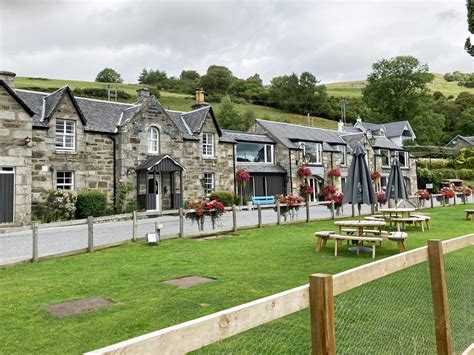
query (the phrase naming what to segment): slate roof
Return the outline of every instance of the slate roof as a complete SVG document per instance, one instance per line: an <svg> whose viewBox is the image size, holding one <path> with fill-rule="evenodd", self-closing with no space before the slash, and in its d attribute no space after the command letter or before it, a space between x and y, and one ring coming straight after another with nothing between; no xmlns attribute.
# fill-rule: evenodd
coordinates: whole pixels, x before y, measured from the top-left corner
<svg viewBox="0 0 474 355"><path fill-rule="evenodd" d="M399 151L404 149L398 145L385 136L375 136L375 143L372 148L378 148L394 150L398 150ZM341 134L341 138L345 141L352 150L354 150L356 145L364 140L366 134L362 133L348 134Z"/></svg>
<svg viewBox="0 0 474 355"><path fill-rule="evenodd" d="M229 138L233 140L233 141L242 142L247 142L264 143L275 144L274 140L271 139L271 138L264 134L245 132L229 130L222 130L223 134L223 137Z"/></svg>
<svg viewBox="0 0 474 355"><path fill-rule="evenodd" d="M4 87L4 88L17 102L31 117L32 115L33 117L34 113L28 105L17 95L15 91L11 89L9 85L7 84L2 80L0 80L0 86Z"/></svg>
<svg viewBox="0 0 474 355"><path fill-rule="evenodd" d="M362 126L366 130L376 131L383 129L386 137L397 137L402 136L404 131L406 127L414 134L408 121L397 121L381 124L377 124L366 122L358 122L354 125Z"/></svg>
<svg viewBox="0 0 474 355"><path fill-rule="evenodd" d="M365 134L361 132L359 133L355 133L341 134L341 138L345 141L351 150L354 150L357 144L361 142L364 139L365 135Z"/></svg>
<svg viewBox="0 0 474 355"><path fill-rule="evenodd" d="M340 137L340 133L336 131L298 125L264 120L257 119L256 122L268 131L270 135L282 143L287 148L297 149L299 140L300 141L325 142L331 144L337 144L346 145L345 141Z"/></svg>
<svg viewBox="0 0 474 355"><path fill-rule="evenodd" d="M170 157L170 156L166 154L162 154L160 155L152 156L148 156L147 159L137 166L135 170L138 171L146 170L154 166L159 164L164 161L168 161L168 164L164 164L168 166L168 169L167 169L161 171L180 171L184 170L183 166ZM169 167L173 167L170 170Z"/></svg>
<svg viewBox="0 0 474 355"><path fill-rule="evenodd" d="M247 171L251 173L267 173L282 174L286 174L287 172L285 169L278 164L246 164L238 163L237 162L236 167L245 169Z"/></svg>
<svg viewBox="0 0 474 355"><path fill-rule="evenodd" d="M396 144L388 138L384 136L376 136L375 139L375 144L372 146L375 148L381 148L395 150L404 150L403 148Z"/></svg>
<svg viewBox="0 0 474 355"><path fill-rule="evenodd" d="M169 110L165 110L168 115L182 133L185 139L192 139L197 140L198 138L193 135L192 132L184 120L182 116L184 112Z"/></svg>

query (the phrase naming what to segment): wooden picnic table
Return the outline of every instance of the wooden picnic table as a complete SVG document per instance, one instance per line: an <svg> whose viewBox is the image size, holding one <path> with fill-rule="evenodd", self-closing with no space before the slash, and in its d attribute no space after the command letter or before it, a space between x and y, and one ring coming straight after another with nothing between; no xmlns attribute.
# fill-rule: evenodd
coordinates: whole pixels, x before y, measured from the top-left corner
<svg viewBox="0 0 474 355"><path fill-rule="evenodd" d="M469 210L465 210L466 216L466 220L470 219L469 218L470 216L471 221L473 221L474 223L474 209L469 209L471 210L467 209Z"/></svg>
<svg viewBox="0 0 474 355"><path fill-rule="evenodd" d="M335 224L339 229L339 234L341 234L344 227L348 228L352 228L356 229L356 235L360 237L364 235L364 229L372 229L376 230L380 232L386 225L386 222L382 221L359 220L344 220L342 221L336 221Z"/></svg>
<svg viewBox="0 0 474 355"><path fill-rule="evenodd" d="M384 209L379 209L379 212L381 212L384 218L397 217L405 218L410 217L411 213L416 211L416 209L414 208L382 208Z"/></svg>

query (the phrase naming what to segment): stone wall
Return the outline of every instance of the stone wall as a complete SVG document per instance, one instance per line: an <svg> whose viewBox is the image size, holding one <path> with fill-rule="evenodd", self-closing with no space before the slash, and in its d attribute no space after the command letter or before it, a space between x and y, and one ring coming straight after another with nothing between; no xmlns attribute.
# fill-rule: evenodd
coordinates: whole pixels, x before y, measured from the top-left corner
<svg viewBox="0 0 474 355"><path fill-rule="evenodd" d="M32 118L8 92L4 87L0 86L0 167L12 167L15 173L14 186L14 222L10 225L24 225L30 223L31 219L31 158L32 150L30 146L25 144L25 137L32 137Z"/></svg>
<svg viewBox="0 0 474 355"><path fill-rule="evenodd" d="M84 189L97 188L106 192L110 203L113 199L113 142L109 134L86 132L83 124L69 96L64 95L56 111L47 123L48 129L33 129L32 180L32 193L33 205L41 200L41 192L50 189L55 189L57 185L56 172L61 171L72 171L74 175L74 190L79 191ZM65 119L75 121L76 142L74 151L57 151L55 146L56 124L56 119Z"/></svg>

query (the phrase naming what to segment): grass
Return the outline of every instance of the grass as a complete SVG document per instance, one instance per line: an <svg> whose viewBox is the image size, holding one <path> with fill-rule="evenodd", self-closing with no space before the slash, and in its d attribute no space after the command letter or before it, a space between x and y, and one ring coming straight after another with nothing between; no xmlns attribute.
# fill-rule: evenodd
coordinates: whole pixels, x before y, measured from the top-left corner
<svg viewBox="0 0 474 355"><path fill-rule="evenodd" d="M49 92L55 91L58 88L68 85L71 89L80 88L106 88L108 84L102 83L81 81L23 77L16 77L15 88ZM253 111L256 118L307 125L307 116L288 113L278 109L264 106L248 104L236 103L234 107L241 113L248 111ZM159 101L168 109L183 111L189 111L194 101L193 95L189 95L162 91ZM117 89L127 92L131 97L130 102L136 102L136 90L141 85L121 83L123 84L116 84ZM314 127L330 129L337 129L337 122L322 118L314 117ZM213 103L212 105L217 115L221 105L220 103Z"/></svg>
<svg viewBox="0 0 474 355"><path fill-rule="evenodd" d="M362 93L362 89L366 84L366 80L359 80L357 81L341 82L325 84L329 95L339 97L345 97L349 98L354 97L361 97ZM443 74L437 73L433 73L435 76L434 80L428 86L432 92L438 91L442 92L446 96L452 95L457 96L460 92L465 91L474 94L474 88L468 88L458 85L457 82L448 82L443 78Z"/></svg>
<svg viewBox="0 0 474 355"><path fill-rule="evenodd" d="M335 273L372 261L369 255L351 255L344 247L340 257L333 257L332 242L328 243L328 248L319 253L314 252L314 231L335 229L332 221L315 222L241 231L238 237L201 241L182 239L164 241L157 248L138 243L104 250L93 253L23 265L0 271L0 335L1 353L14 354L34 353L39 354L79 353L84 352L237 305L307 283L309 275L316 272ZM415 230L409 232L408 250L425 245L428 238L447 239L473 232L472 223L463 219L465 206L432 209L433 230L423 233ZM118 302L113 306L90 313L56 320L43 309L47 305L84 298L89 296L100 296ZM217 282L181 289L160 283L165 280L190 275L198 275L216 278ZM398 253L395 243L386 242L382 256L377 254L377 259Z"/></svg>

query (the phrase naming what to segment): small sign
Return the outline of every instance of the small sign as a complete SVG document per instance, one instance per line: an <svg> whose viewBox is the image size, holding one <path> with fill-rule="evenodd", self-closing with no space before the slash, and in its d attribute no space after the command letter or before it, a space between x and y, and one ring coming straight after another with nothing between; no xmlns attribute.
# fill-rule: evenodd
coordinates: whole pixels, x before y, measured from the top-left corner
<svg viewBox="0 0 474 355"><path fill-rule="evenodd" d="M427 183L426 185L426 189L433 189L433 184L431 183Z"/></svg>
<svg viewBox="0 0 474 355"><path fill-rule="evenodd" d="M49 166L45 165L43 165L42 168L42 170L40 171L44 172L48 172L49 170Z"/></svg>
<svg viewBox="0 0 474 355"><path fill-rule="evenodd" d="M157 244L158 240L157 235L156 233L147 233L146 235L148 243L151 244Z"/></svg>

